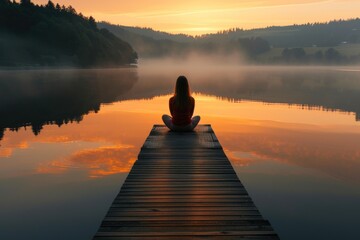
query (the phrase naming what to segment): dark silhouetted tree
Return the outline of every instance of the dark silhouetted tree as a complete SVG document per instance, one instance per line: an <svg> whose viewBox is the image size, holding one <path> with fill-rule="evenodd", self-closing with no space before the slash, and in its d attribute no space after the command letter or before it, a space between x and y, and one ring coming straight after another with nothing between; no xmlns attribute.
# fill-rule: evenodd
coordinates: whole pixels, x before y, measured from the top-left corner
<svg viewBox="0 0 360 240"><path fill-rule="evenodd" d="M95 19L91 16L89 18L89 23L92 28L96 29L97 27Z"/></svg>
<svg viewBox="0 0 360 240"><path fill-rule="evenodd" d="M55 6L53 2L52 1L48 1L48 3L46 5L47 8L53 10L55 9Z"/></svg>
<svg viewBox="0 0 360 240"><path fill-rule="evenodd" d="M339 62L341 59L340 53L336 50L334 48L330 48L325 51L325 57L327 61L332 62Z"/></svg>
<svg viewBox="0 0 360 240"><path fill-rule="evenodd" d="M33 5L31 1L32 0L22 0L20 1L21 5Z"/></svg>

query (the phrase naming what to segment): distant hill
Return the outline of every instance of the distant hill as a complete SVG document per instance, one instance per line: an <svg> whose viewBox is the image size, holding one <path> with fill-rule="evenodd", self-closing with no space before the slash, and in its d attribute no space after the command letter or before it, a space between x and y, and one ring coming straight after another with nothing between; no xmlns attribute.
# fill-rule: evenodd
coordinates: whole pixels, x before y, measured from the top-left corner
<svg viewBox="0 0 360 240"><path fill-rule="evenodd" d="M311 23L300 25L295 25L279 27L275 26L265 28L253 29L252 30L234 29L224 31L214 34L203 35L198 38L205 40L227 40L250 37L261 37L268 41L274 47L310 47L314 46L323 47L335 47L342 43L360 43L360 18L344 20L336 20L325 23Z"/></svg>
<svg viewBox="0 0 360 240"><path fill-rule="evenodd" d="M207 41L199 37L194 37L183 34L172 34L153 30L149 28L141 28L116 25L104 22L97 23L99 28L106 29L113 33L120 38L130 43L139 54L140 57L166 57L170 56L179 57L183 57L195 52L203 54L228 54L236 52L242 52L250 58L254 57L254 55L265 52L270 49L268 42L259 37L253 38L241 38L234 40L217 41L210 39Z"/></svg>
<svg viewBox="0 0 360 240"><path fill-rule="evenodd" d="M314 46L323 47L334 47L342 43L360 43L360 18L344 20L336 20L324 23L311 23L299 25L281 26L274 26L248 30L244 30L240 28L236 28L222 31L212 34L206 34L194 37L183 34L172 34L155 30L148 28L131 27L119 25L114 25L104 22L97 23L100 28L106 28L112 31L116 29L120 29L124 30L123 34L135 34L137 36L150 38L154 40L168 40L187 43L195 41L228 41L235 40L242 38L260 37L266 40L274 47L310 47ZM119 31L118 36L122 35Z"/></svg>
<svg viewBox="0 0 360 240"><path fill-rule="evenodd" d="M104 22L97 23L98 27L107 29L123 40L128 41L134 48L138 52L140 57L155 57L174 56L178 57L185 56L189 53L194 52L209 54L220 54L227 55L231 53L237 52L246 57L249 61L266 64L271 63L314 64L351 64L360 62L360 51L354 51L360 47L360 18L355 19L330 21L326 23L317 23L279 27L275 26L249 30L245 30L238 28L223 31L213 34L207 34L194 37L182 34L172 34L153 30L149 28L127 27L128 26L115 25Z"/></svg>
<svg viewBox="0 0 360 240"><path fill-rule="evenodd" d="M150 29L146 29L134 27L128 27L119 25L115 25L105 22L101 22L96 25L101 29L105 29L109 31L118 37L125 41L130 43L131 45L139 55L141 57L161 57L170 55L175 54L179 54L184 53L185 49L189 45L185 42L179 40L183 38L181 37L179 38L175 35L167 33L155 31Z"/></svg>
<svg viewBox="0 0 360 240"><path fill-rule="evenodd" d="M105 29L99 29L96 25L95 19L91 17L85 17L70 6L66 7L64 6L56 5L50 1L45 5L35 5L29 0L22 0L18 3L14 1L6 0L0 0L0 66L9 66L13 67L26 66L69 66L82 67L105 66L115 66L136 63L137 59L137 54L127 42L121 40L112 33Z"/></svg>
<svg viewBox="0 0 360 240"><path fill-rule="evenodd" d="M189 42L195 39L194 38L194 37L184 34L173 34L161 31L157 31L150 28L141 28L137 27L123 26L120 25L118 26L129 32L143 36L155 39L156 40L169 40L181 42Z"/></svg>

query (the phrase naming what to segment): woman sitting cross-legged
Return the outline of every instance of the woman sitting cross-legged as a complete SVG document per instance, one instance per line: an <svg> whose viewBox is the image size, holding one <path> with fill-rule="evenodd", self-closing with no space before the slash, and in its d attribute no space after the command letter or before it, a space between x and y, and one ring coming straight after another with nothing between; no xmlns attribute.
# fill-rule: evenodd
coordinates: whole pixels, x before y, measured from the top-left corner
<svg viewBox="0 0 360 240"><path fill-rule="evenodd" d="M171 116L165 114L161 117L163 121L168 128L174 131L192 131L196 127L200 120L200 116L196 116L192 117L194 111L195 103L195 99L191 96L190 91L189 85L186 76L179 76L176 82L175 92L174 96L169 99L169 105Z"/></svg>

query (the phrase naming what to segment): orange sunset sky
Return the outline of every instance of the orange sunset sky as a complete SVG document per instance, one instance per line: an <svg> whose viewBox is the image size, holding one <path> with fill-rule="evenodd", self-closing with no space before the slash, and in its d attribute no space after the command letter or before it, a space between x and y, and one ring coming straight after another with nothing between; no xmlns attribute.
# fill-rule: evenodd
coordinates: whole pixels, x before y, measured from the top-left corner
<svg viewBox="0 0 360 240"><path fill-rule="evenodd" d="M53 0L54 3L58 3L62 5L72 5L77 11L82 13L87 16L92 15L98 21L107 21L116 24L131 26L150 27L154 29L174 33L183 33L194 35L209 33L236 27L247 29L278 25L300 24L310 22L324 22L336 19L344 19L360 17L360 0L331 0L327 1L315 0L256 0L252 1L248 0L183 0L179 1L159 0L73 0ZM41 4L45 4L49 0L33 0L34 3Z"/></svg>

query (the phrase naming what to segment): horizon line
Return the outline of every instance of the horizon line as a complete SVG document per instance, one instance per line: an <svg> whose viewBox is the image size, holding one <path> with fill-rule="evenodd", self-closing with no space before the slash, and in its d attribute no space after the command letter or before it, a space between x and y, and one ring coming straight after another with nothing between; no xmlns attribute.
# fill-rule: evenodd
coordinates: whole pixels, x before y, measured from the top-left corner
<svg viewBox="0 0 360 240"><path fill-rule="evenodd" d="M179 32L180 33L175 33L163 30L156 29L151 27L145 27L133 25L132 26L119 24L110 22L105 20L97 21L97 23L106 23L112 25L123 27L136 28L151 30L156 32L168 34L173 35L184 35L188 37L195 37L193 38L201 37L214 34L218 34L222 32L230 31L239 30L247 31L262 30L270 28L283 27L300 26L310 24L310 25L321 24L328 24L332 22L349 21L356 20L360 20L360 15L359 17L355 17L344 19L334 19L326 21L312 22L300 23L296 23L284 25L269 25L265 27L252 28L232 27L226 29L218 30L215 32L211 32L200 34L193 35L191 34Z"/></svg>

